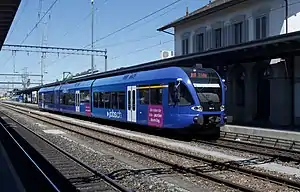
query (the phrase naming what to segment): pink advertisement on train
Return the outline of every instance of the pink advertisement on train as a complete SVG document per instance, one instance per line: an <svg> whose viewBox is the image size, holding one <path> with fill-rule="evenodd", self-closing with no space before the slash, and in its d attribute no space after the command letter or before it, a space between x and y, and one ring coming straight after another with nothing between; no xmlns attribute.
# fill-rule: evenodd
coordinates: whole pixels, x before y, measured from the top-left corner
<svg viewBox="0 0 300 192"><path fill-rule="evenodd" d="M91 104L87 103L85 105L85 112L87 116L91 116L91 110L90 105Z"/></svg>
<svg viewBox="0 0 300 192"><path fill-rule="evenodd" d="M164 117L163 110L163 106L161 105L149 105L148 108L148 124L149 126L162 127L163 125L163 115Z"/></svg>

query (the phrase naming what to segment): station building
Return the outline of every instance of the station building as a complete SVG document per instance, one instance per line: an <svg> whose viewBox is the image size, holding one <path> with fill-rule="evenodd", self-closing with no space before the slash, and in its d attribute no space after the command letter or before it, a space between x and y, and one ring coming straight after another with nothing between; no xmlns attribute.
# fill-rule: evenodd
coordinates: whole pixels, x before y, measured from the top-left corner
<svg viewBox="0 0 300 192"><path fill-rule="evenodd" d="M243 45L259 40L288 33L299 31L300 27L300 0L214 0L205 6L174 21L157 30L166 32L167 29L174 28L175 48L175 56L189 55L195 53L205 52L216 49L223 49L238 45ZM278 126L296 126L300 125L300 54L295 54L276 58L262 58L258 61L250 61L239 63L228 63L224 64L222 59L218 61L216 71L221 69L225 72L223 77L226 81L227 86L226 109L228 116L232 117L234 123L244 124ZM274 50L267 50L271 52Z"/></svg>

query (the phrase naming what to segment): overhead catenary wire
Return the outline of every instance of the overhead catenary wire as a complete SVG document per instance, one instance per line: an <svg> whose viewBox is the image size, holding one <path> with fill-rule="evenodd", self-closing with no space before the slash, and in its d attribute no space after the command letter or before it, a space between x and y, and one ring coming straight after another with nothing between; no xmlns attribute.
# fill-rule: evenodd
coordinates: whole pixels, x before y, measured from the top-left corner
<svg viewBox="0 0 300 192"><path fill-rule="evenodd" d="M157 37L162 36L162 34L155 34L157 35L148 36L144 36L140 38L128 40L115 43L111 44L103 45L99 47L97 47L98 49L101 48L105 48L118 46L131 43L139 42L150 39Z"/></svg>
<svg viewBox="0 0 300 192"><path fill-rule="evenodd" d="M94 44L98 42L103 39L115 34L129 27L134 25L139 22L144 20L172 6L182 1L183 0L177 0L173 2L145 16L117 30L101 38L94 41ZM153 20L159 18L159 17L164 15L175 9L175 7L167 11L147 22L148 23ZM59 60L66 59L64 58L71 56L69 55L65 55L64 57L57 59L47 65L49 66L53 64L58 62ZM91 46L91 44L89 44L83 47L84 48Z"/></svg>
<svg viewBox="0 0 300 192"><path fill-rule="evenodd" d="M2 64L2 68L4 68L9 61L13 58L13 55L12 55Z"/></svg>
<svg viewBox="0 0 300 192"><path fill-rule="evenodd" d="M179 5L181 4L179 4L176 6L166 11L161 14L160 14L157 16L145 22L144 22L140 24L144 27L147 23L148 24L153 21L165 15L178 8L178 5ZM131 29L127 31L128 32L126 33L131 32L139 28L140 27L142 26L138 26L136 27ZM101 48L105 47L106 48L108 47L102 46L101 45ZM155 36L158 36L163 35L161 34L157 35ZM144 40L144 38L141 38L141 40ZM95 45L98 43L93 44ZM100 48L100 47L96 47L99 48ZM124 44L123 42L122 44Z"/></svg>
<svg viewBox="0 0 300 192"><path fill-rule="evenodd" d="M125 29L134 25L135 24L148 18L163 10L167 9L169 7L178 3L183 0L177 0L173 2L153 12L129 24L125 25L125 26L110 33L94 41L93 43L96 43L119 32ZM84 47L88 47L92 44L89 44Z"/></svg>
<svg viewBox="0 0 300 192"><path fill-rule="evenodd" d="M92 15L92 11L90 12L89 13L89 14L85 16L82 20L82 22L80 22L75 26L73 30L70 30L66 32L63 36L64 37L65 37L70 34L70 33L75 31L75 29L78 29L83 23L85 21ZM98 7L97 9L96 7L95 12L99 11Z"/></svg>
<svg viewBox="0 0 300 192"><path fill-rule="evenodd" d="M43 19L54 6L58 1L59 0L55 0L44 14L34 26L31 30L25 37L21 43L22 45L32 33L38 26Z"/></svg>

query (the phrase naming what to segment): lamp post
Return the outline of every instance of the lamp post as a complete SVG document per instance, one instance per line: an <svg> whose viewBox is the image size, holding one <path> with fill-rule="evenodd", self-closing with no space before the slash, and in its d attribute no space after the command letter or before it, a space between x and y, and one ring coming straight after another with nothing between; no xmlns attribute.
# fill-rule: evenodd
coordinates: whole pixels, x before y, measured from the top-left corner
<svg viewBox="0 0 300 192"><path fill-rule="evenodd" d="M94 0L91 0L92 17L91 30L91 49L94 50ZM94 64L94 55L91 55L91 71L93 75L94 71L94 67L95 69Z"/></svg>

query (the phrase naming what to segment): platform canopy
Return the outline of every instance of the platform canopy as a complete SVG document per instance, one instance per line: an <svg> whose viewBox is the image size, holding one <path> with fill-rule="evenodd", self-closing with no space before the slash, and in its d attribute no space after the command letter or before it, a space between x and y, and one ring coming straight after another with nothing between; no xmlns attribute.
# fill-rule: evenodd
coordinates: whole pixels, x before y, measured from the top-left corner
<svg viewBox="0 0 300 192"><path fill-rule="evenodd" d="M0 49L1 49L13 21L20 4L21 0L0 0Z"/></svg>
<svg viewBox="0 0 300 192"><path fill-rule="evenodd" d="M204 67L223 66L233 64L235 63L252 62L281 57L282 58L295 55L300 55L300 31L271 37L259 40L252 41L238 45L234 45L222 48L209 50L204 52L194 53L182 56L178 56L171 58L159 60L133 66L96 74L91 75L70 80L66 82L56 82L52 83L42 86L35 87L20 91L19 93L27 93L38 90L42 87L54 86L66 83L72 83L80 81L88 80L110 76L119 75L129 73L133 73L139 71L159 68L171 66L192 66L199 63L203 64Z"/></svg>

